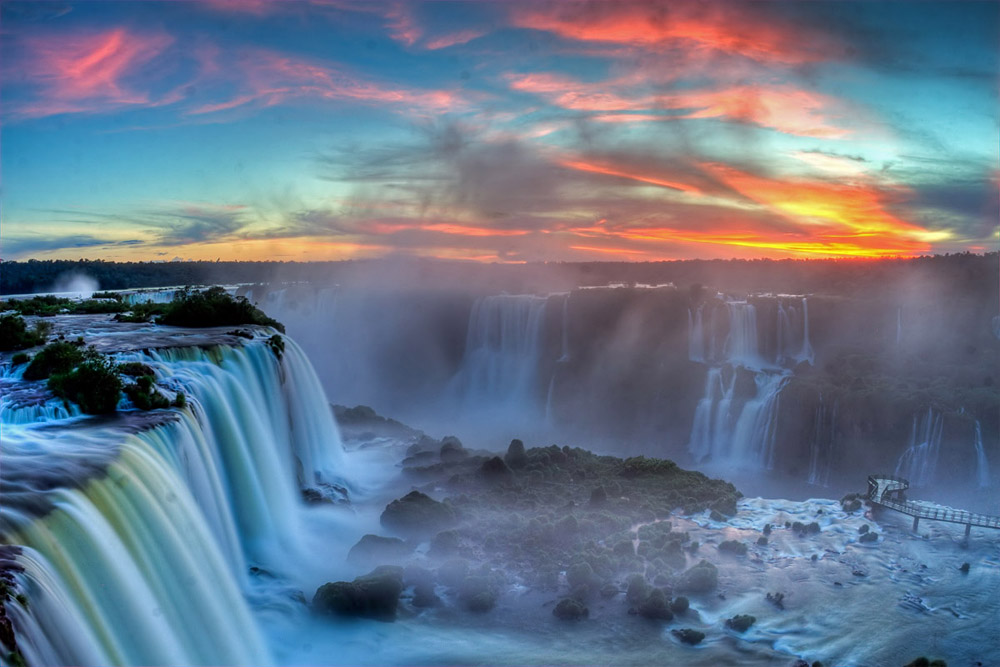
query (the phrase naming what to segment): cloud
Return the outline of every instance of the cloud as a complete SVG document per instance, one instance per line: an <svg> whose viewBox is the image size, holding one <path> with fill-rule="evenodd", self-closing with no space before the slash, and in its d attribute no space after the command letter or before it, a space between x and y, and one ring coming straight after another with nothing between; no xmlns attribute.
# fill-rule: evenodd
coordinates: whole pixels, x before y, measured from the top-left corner
<svg viewBox="0 0 1000 667"><path fill-rule="evenodd" d="M654 94L646 91L630 89L633 77L595 83L578 81L566 76L544 73L508 74L505 77L513 90L537 94L562 109L595 113L593 120L608 123L628 123L710 118L776 130L786 134L830 139L846 137L850 131L834 123L835 119L847 115L847 105L830 96L794 87L790 84L776 85L751 84L698 89L666 90Z"/></svg>
<svg viewBox="0 0 1000 667"><path fill-rule="evenodd" d="M0 244L0 252L5 260L10 260L33 256L50 252L103 247L107 248L140 245L146 242L136 239L117 240L110 238L103 238L90 235L75 235L59 236L48 234L19 234L12 236L5 236Z"/></svg>
<svg viewBox="0 0 1000 667"><path fill-rule="evenodd" d="M844 55L844 47L824 32L793 23L759 3L714 2L710 3L675 0L671 2L550 2L515 5L510 13L513 26L554 33L568 40L652 50L683 49L736 56L771 64L796 65L840 58Z"/></svg>
<svg viewBox="0 0 1000 667"><path fill-rule="evenodd" d="M120 27L109 30L51 34L41 37L25 37L19 44L21 55L5 65L4 83L27 86L34 92L28 99L16 98L9 104L14 118L33 118L65 113L86 113L171 104L179 99L174 93L155 97L141 79L142 68L163 54L174 41L170 36L160 32L139 32Z"/></svg>
<svg viewBox="0 0 1000 667"><path fill-rule="evenodd" d="M452 110L461 106L462 102L457 92L446 90L422 90L364 79L335 64L309 60L264 49L247 49L224 68L215 63L215 56L209 53L207 69L234 83L236 92L225 99L201 105L188 112L193 115L207 114L247 106L269 107L295 100L347 101L368 104L386 104L409 111L440 112Z"/></svg>

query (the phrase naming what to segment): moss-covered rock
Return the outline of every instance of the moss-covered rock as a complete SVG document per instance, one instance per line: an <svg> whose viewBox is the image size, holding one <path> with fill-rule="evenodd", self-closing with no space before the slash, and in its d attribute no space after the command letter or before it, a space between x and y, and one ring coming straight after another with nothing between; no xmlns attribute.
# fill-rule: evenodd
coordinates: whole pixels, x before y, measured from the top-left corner
<svg viewBox="0 0 1000 667"><path fill-rule="evenodd" d="M492 483L507 483L513 480L513 472L500 456L495 456L484 462L478 471L479 478Z"/></svg>
<svg viewBox="0 0 1000 667"><path fill-rule="evenodd" d="M439 502L418 491L412 491L405 496L389 503L380 518L381 525L395 534L406 536L425 536L449 527L455 523L455 514L451 507L444 503Z"/></svg>
<svg viewBox="0 0 1000 667"><path fill-rule="evenodd" d="M697 630L686 628L681 629L676 629L671 631L674 636L678 638L679 641L691 645L696 645L705 639L705 634Z"/></svg>
<svg viewBox="0 0 1000 667"><path fill-rule="evenodd" d="M640 616L650 619L668 621L672 620L674 615L670 609L668 596L661 588L655 588L649 592L644 600L638 605L637 610Z"/></svg>
<svg viewBox="0 0 1000 667"><path fill-rule="evenodd" d="M357 578L352 582L337 582L324 584L316 592L313 599L312 606L317 613L368 618L385 621L395 620L400 595L403 589L403 568L391 566L380 566L368 574Z"/></svg>
<svg viewBox="0 0 1000 667"><path fill-rule="evenodd" d="M584 604L577 600L572 598L564 598L553 608L553 615L561 620L580 620L589 616L589 610Z"/></svg>
<svg viewBox="0 0 1000 667"><path fill-rule="evenodd" d="M702 560L696 565L684 572L678 579L675 588L678 592L699 593L703 593L710 592L716 589L718 585L718 573L717 568L706 560Z"/></svg>
<svg viewBox="0 0 1000 667"><path fill-rule="evenodd" d="M348 561L358 563L385 562L400 561L413 552L413 546L398 538L380 536L372 534L366 534L350 550L347 557Z"/></svg>
<svg viewBox="0 0 1000 667"><path fill-rule="evenodd" d="M724 625L728 628L741 633L747 630L756 622L756 618L751 615L737 615L726 620Z"/></svg>
<svg viewBox="0 0 1000 667"><path fill-rule="evenodd" d="M517 469L524 468L528 463L528 458L526 454L524 445L522 441L518 439L513 439L510 444L504 457L505 463L512 469Z"/></svg>

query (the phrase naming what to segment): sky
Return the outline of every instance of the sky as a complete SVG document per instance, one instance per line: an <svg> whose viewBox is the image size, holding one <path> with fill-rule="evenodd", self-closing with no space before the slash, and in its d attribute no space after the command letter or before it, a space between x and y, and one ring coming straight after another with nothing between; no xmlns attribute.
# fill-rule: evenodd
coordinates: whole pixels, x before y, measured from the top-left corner
<svg viewBox="0 0 1000 667"><path fill-rule="evenodd" d="M143 260L326 260L411 256L490 262L907 256L997 249L1000 244L1000 2L625 2L419 2L218 0L199 2L0 2L0 258Z"/></svg>

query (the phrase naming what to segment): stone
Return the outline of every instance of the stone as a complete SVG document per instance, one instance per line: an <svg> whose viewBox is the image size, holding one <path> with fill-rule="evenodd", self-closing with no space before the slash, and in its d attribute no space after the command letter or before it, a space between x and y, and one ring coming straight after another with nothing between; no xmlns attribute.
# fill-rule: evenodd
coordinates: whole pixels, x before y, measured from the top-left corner
<svg viewBox="0 0 1000 667"><path fill-rule="evenodd" d="M718 585L718 575L717 568L707 561L703 560L696 565L681 574L675 586L676 590L680 592L699 593L710 592L716 589Z"/></svg>
<svg viewBox="0 0 1000 667"><path fill-rule="evenodd" d="M561 620L580 620L589 616L589 610L584 604L573 598L564 598L553 608L553 615Z"/></svg>
<svg viewBox="0 0 1000 667"><path fill-rule="evenodd" d="M380 519L382 526L394 533L405 536L423 536L450 527L455 521L454 511L448 505L434 500L419 491L413 491L405 496L390 503L383 512Z"/></svg>
<svg viewBox="0 0 1000 667"><path fill-rule="evenodd" d="M347 558L348 562L361 563L396 561L404 559L413 551L413 547L399 538L385 537L372 534L366 534L349 551Z"/></svg>
<svg viewBox="0 0 1000 667"><path fill-rule="evenodd" d="M518 439L513 439L510 444L504 458L505 463L512 469L517 469L525 467L528 463L528 458L526 454L524 445L522 441Z"/></svg>
<svg viewBox="0 0 1000 667"><path fill-rule="evenodd" d="M395 566L380 566L368 574L357 578L352 582L341 582L328 583L318 588L314 596L312 606L317 613L359 617L385 621L395 621L399 597L403 589L403 569Z"/></svg>

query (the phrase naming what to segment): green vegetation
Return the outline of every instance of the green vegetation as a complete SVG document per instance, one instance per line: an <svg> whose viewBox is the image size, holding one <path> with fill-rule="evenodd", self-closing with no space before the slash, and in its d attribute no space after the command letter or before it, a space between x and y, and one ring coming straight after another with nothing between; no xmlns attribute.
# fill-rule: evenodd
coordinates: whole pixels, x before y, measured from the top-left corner
<svg viewBox="0 0 1000 667"><path fill-rule="evenodd" d="M180 290L172 302L166 305L165 311L156 322L160 324L191 327L205 327L250 324L270 326L284 333L284 326L258 309L244 297L233 297L220 287L213 287L203 291Z"/></svg>
<svg viewBox="0 0 1000 667"><path fill-rule="evenodd" d="M137 378L135 383L123 386L126 394L136 407L142 410L161 409L167 408L171 406L171 402L155 388L153 375L142 375ZM119 365L119 372L121 368Z"/></svg>
<svg viewBox="0 0 1000 667"><path fill-rule="evenodd" d="M60 314L96 314L124 312L130 307L118 300L105 298L77 301L66 298L49 295L42 295L24 299L8 300L0 304L0 310L15 310L19 315L48 317Z"/></svg>
<svg viewBox="0 0 1000 667"><path fill-rule="evenodd" d="M122 382L117 372L117 366L103 356L85 360L69 372L52 373L47 385L58 397L77 403L85 414L107 414L115 411L121 395Z"/></svg>
<svg viewBox="0 0 1000 667"><path fill-rule="evenodd" d="M7 314L0 317L0 351L9 351L25 349L44 343L50 329L48 323L37 323L33 329L29 330L22 317L14 314Z"/></svg>
<svg viewBox="0 0 1000 667"><path fill-rule="evenodd" d="M278 360L281 359L285 349L285 343L283 338L279 334L275 334L267 339L267 344Z"/></svg>
<svg viewBox="0 0 1000 667"><path fill-rule="evenodd" d="M25 364L30 361L30 357L26 353L20 352L13 355L11 359L12 366L17 366Z"/></svg>
<svg viewBox="0 0 1000 667"><path fill-rule="evenodd" d="M34 356L24 373L24 378L28 380L40 380L48 378L52 375L68 373L85 360L89 354L92 359L97 351L84 350L78 345L61 341L57 341L46 346Z"/></svg>

